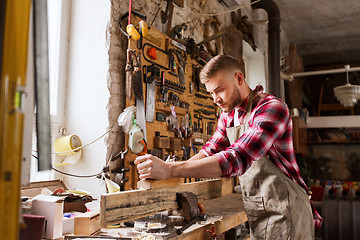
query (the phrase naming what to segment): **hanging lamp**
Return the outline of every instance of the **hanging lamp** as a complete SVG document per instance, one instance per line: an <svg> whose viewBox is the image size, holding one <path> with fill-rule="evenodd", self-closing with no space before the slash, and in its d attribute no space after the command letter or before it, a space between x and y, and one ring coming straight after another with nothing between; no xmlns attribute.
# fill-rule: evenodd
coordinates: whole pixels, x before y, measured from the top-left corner
<svg viewBox="0 0 360 240"><path fill-rule="evenodd" d="M347 83L345 85L339 86L334 88L334 93L338 101L345 107L353 107L357 102L360 98L360 85L351 85L349 82L349 75L350 65L345 65Z"/></svg>

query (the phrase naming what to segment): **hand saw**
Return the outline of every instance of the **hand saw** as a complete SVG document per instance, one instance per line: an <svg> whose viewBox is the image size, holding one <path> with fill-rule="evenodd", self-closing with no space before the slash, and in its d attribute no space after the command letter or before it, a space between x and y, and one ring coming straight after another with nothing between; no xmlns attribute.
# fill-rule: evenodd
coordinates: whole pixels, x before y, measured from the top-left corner
<svg viewBox="0 0 360 240"><path fill-rule="evenodd" d="M126 92L126 95L129 100L131 100L132 96L132 88L133 76L132 69L133 71L132 62L132 52L135 50L127 49L127 58L125 70L126 74L126 79L125 84L126 84L125 88Z"/></svg>
<svg viewBox="0 0 360 240"><path fill-rule="evenodd" d="M133 81L134 79L134 93L137 100L143 100L143 87L141 71L140 57L141 57L139 52L138 56L134 57L135 61L134 68Z"/></svg>
<svg viewBox="0 0 360 240"><path fill-rule="evenodd" d="M146 129L145 114L145 110L143 94L143 86L141 70L141 56L140 52L136 58L135 56L136 62L134 65L134 86L136 101L136 116L137 122L142 129L144 133L144 138L146 142Z"/></svg>
<svg viewBox="0 0 360 240"><path fill-rule="evenodd" d="M144 80L147 84L146 99L146 121L149 122L154 122L155 114L155 97L156 83L155 79L160 79L160 69L154 65L150 65L152 66L143 66L143 70ZM148 75L150 72L150 76Z"/></svg>

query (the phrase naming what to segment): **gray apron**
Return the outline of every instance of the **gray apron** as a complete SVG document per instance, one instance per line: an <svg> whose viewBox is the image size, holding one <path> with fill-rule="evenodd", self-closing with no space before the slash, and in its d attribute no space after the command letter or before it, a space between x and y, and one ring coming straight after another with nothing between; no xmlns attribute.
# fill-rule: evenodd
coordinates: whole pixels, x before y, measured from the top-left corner
<svg viewBox="0 0 360 240"><path fill-rule="evenodd" d="M254 161L250 167L244 174L239 177L244 205L250 227L250 235L251 239L279 239L283 240L292 239L299 239L303 240L314 239L314 232L313 217L310 202L305 190L300 186L285 175L279 168L275 166L266 155L260 159ZM249 103L247 109L247 114L245 122L238 126L226 128L228 139L232 145L248 128L254 94L252 90L249 97Z"/></svg>

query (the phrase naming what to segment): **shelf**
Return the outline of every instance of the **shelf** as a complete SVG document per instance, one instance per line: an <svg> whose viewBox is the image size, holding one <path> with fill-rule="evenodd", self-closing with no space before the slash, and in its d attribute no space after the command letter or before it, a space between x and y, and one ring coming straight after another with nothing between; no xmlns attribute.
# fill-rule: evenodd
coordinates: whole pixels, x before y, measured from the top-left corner
<svg viewBox="0 0 360 240"><path fill-rule="evenodd" d="M360 128L360 115L349 115L345 116L327 116L313 117L309 117L307 125L307 128Z"/></svg>
<svg viewBox="0 0 360 240"><path fill-rule="evenodd" d="M325 140L321 141L308 141L308 144L360 144L360 140L348 140L340 141L328 140Z"/></svg>
<svg viewBox="0 0 360 240"><path fill-rule="evenodd" d="M323 128L316 128L318 129L312 128L314 129L308 129L308 136L307 143L310 144L359 144L360 142L360 130L358 130L354 131L349 129L331 128L327 129Z"/></svg>

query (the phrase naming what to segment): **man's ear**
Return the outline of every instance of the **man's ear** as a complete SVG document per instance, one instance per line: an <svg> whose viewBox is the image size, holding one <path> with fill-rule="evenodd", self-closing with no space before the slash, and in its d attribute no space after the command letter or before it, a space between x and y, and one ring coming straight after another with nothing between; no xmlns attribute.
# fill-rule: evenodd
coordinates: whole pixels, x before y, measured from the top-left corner
<svg viewBox="0 0 360 240"><path fill-rule="evenodd" d="M240 85L242 84L244 80L243 75L241 72L236 72L235 75L236 83Z"/></svg>

